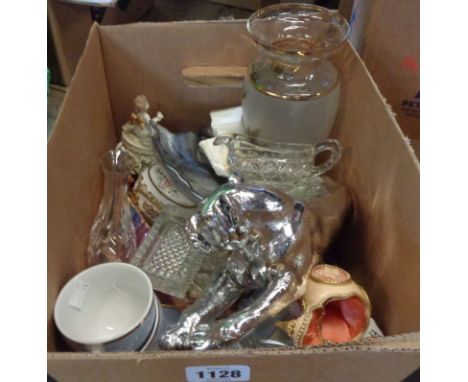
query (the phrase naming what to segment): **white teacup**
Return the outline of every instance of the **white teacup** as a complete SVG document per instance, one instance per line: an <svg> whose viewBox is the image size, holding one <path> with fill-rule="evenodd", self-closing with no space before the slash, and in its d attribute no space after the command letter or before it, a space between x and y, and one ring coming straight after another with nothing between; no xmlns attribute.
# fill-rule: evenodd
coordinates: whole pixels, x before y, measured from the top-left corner
<svg viewBox="0 0 468 382"><path fill-rule="evenodd" d="M74 350L98 352L106 351L138 351L143 347L150 336L155 326L159 322L160 308L155 298L151 282L145 273L133 265L117 262L101 264L84 270L69 281L60 292L55 304L54 315L55 322L59 330Z"/></svg>

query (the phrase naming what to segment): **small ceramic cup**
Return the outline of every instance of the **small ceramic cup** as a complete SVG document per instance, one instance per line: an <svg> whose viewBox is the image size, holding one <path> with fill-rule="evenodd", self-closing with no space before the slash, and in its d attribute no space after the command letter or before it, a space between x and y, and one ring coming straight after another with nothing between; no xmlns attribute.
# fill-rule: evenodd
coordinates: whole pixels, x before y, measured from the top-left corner
<svg viewBox="0 0 468 382"><path fill-rule="evenodd" d="M144 272L130 264L113 262L97 265L87 269L78 274L67 283L60 292L56 301L54 312L54 320L59 330L73 349L79 351L103 352L138 351L143 347L154 330L155 325L159 323L160 307L154 294L150 280Z"/></svg>

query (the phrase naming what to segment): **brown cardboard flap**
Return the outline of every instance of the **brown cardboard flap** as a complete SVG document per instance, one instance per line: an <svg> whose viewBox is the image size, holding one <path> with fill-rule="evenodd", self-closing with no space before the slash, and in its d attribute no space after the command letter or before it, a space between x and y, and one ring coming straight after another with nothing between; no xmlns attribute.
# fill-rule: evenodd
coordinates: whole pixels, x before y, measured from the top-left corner
<svg viewBox="0 0 468 382"><path fill-rule="evenodd" d="M101 196L102 177L99 163L100 155L115 145L116 141L107 89L107 84L102 57L98 30L93 26L86 48L86 52L79 63L77 73L69 88L52 134L48 143L48 224L48 346L51 350L55 347L53 338L54 330L52 315L55 300L59 290L65 282L86 266L86 250L90 228Z"/></svg>
<svg viewBox="0 0 468 382"><path fill-rule="evenodd" d="M48 366L51 376L60 381L83 381L82 376L86 375L86 382L99 381L186 381L185 368L189 366L228 365L246 365L251 367L251 381L292 382L314 381L341 382L345 381L374 382L393 382L400 381L417 369L419 364L419 351L387 350L377 351L345 348L343 349L323 349L319 351L304 350L262 351L249 350L245 351L172 352L120 354L57 353L49 355Z"/></svg>
<svg viewBox="0 0 468 382"><path fill-rule="evenodd" d="M103 27L101 31L109 89L116 126L120 126L127 120L133 104L133 99L139 94L145 94L151 106L151 112L161 111L165 117L162 123L173 130L181 130L185 129L196 130L209 123L209 110L233 106L240 104L242 88L195 88L188 85L181 74L184 68L199 66L247 66L254 56L256 49L244 28L245 22L213 22L180 22L153 24L149 23L139 23L126 26L117 26Z"/></svg>
<svg viewBox="0 0 468 382"><path fill-rule="evenodd" d="M419 330L419 163L405 141L402 133L364 65L348 44L336 59L341 70L343 83L341 108L333 132L343 145L343 156L335 172L336 177L348 185L354 194L356 200L354 213L334 249L340 265L349 270L355 279L363 284L369 294L373 307L373 315L385 334L390 335Z"/></svg>

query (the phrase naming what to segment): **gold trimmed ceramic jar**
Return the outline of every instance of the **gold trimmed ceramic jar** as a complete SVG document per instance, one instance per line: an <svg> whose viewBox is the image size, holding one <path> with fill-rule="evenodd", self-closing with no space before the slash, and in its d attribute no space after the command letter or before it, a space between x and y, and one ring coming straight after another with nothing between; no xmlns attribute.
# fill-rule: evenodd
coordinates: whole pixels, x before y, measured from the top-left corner
<svg viewBox="0 0 468 382"><path fill-rule="evenodd" d="M190 215L196 211L196 204L185 197L175 186L161 163L157 162L150 167L145 169L140 173L131 193L130 197L134 205L148 224L151 225L156 217L164 207L174 207L174 214Z"/></svg>

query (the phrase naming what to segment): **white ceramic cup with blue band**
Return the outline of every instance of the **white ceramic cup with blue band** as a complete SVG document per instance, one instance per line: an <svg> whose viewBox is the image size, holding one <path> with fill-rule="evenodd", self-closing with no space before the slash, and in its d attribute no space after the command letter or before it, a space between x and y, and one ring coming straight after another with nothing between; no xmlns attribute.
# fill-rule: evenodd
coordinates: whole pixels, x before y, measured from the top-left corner
<svg viewBox="0 0 468 382"><path fill-rule="evenodd" d="M56 301L54 312L54 319L57 327L72 348L78 351L105 352L114 351L138 351L144 346L160 319L160 306L155 297L150 279L145 273L133 265L115 262L96 265L85 270L73 277L61 290Z"/></svg>

